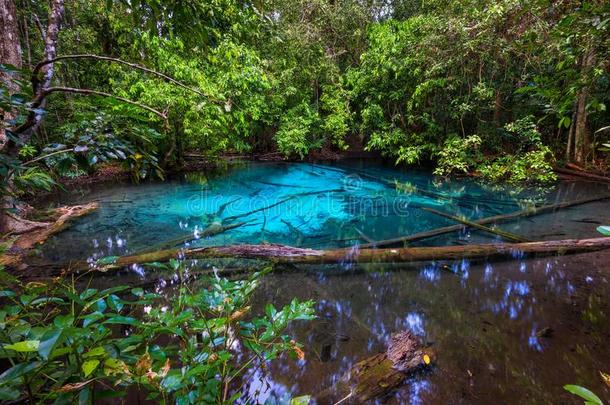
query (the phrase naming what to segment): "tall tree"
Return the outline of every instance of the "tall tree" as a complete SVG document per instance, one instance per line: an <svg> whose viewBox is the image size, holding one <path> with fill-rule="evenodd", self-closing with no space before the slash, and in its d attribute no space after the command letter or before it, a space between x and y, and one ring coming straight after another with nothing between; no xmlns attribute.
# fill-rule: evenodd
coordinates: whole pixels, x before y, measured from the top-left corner
<svg viewBox="0 0 610 405"><path fill-rule="evenodd" d="M2 35L0 38L0 63L7 65L11 65L17 68L21 68L22 58L16 9L14 0L0 0L0 32ZM10 94L18 90L6 73L0 71L0 80L4 83ZM2 151L8 142L8 138L4 126L0 126L0 151ZM2 123L8 122L14 118L12 111L2 111L0 108L0 116Z"/></svg>

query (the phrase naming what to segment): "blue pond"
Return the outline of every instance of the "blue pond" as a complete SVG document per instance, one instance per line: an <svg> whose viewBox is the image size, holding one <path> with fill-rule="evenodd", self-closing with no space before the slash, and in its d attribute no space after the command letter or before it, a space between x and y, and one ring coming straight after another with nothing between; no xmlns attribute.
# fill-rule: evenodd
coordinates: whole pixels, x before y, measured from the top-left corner
<svg viewBox="0 0 610 405"><path fill-rule="evenodd" d="M246 385L250 396L243 401L280 403L290 396L313 394L332 389L357 361L384 350L392 333L408 328L431 344L438 355L438 365L429 373L410 377L402 388L383 401L390 403L510 403L518 400L533 403L569 403L574 399L561 388L570 382L585 385L607 400L610 390L599 378L598 370L609 372L610 352L606 347L610 336L610 253L600 253L541 258L515 257L513 261L472 263L467 260L431 263L354 265L348 262L330 266L302 267L266 276L253 303L259 306L268 301L281 306L295 296L316 301L318 320L294 326L291 332L305 345L306 359L298 362L286 358L250 372ZM533 205L576 200L610 193L607 185L566 181L549 188L517 190L467 179L444 181L425 171L400 170L377 163L350 161L331 164L289 163L239 163L214 173L191 173L169 181L136 185L98 185L71 190L50 203L65 204L100 201L100 210L76 221L72 227L50 239L40 253L47 260L60 262L134 253L189 236L180 246L207 246L266 242L313 248L354 247L364 243L410 235L456 223L425 209L432 209L472 219L522 210ZM596 236L596 226L610 223L609 201L602 201L497 225L532 241ZM154 274L137 266L95 281L100 284L135 283L157 291L171 291L174 276ZM415 247L495 242L498 237L477 231L464 230L414 242ZM202 236L213 223L240 226L212 236Z"/></svg>

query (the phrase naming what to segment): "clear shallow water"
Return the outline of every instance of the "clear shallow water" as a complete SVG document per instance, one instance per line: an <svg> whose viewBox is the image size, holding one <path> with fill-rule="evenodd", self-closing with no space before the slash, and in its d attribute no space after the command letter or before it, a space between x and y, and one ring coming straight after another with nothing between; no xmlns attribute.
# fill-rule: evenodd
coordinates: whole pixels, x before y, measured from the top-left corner
<svg viewBox="0 0 610 405"><path fill-rule="evenodd" d="M397 266L392 264L355 267L350 263L303 269L268 276L256 296L257 303L271 302L280 306L293 297L316 300L320 319L292 330L305 345L307 360L297 363L290 360L273 363L265 374L257 372L250 376L250 393L259 401L279 402L288 395L314 394L330 387L358 361L384 350L390 334L408 328L432 343L438 355L438 366L429 374L414 376L388 401L392 403L510 403L524 400L528 403L579 403L560 388L569 382L585 385L607 400L610 394L599 378L598 370L610 372L610 350L606 347L610 337L609 301L610 255L604 253L541 259L516 258L505 263L427 263ZM352 246L362 241L358 231L377 241L453 224L451 220L423 211L424 206L474 219L519 210L531 203L567 201L610 193L608 186L589 183L562 183L549 190L528 190L518 194L508 189L491 188L467 179L440 183L424 171L401 171L382 166L354 162L331 166L293 163L243 164L216 175L191 174L180 180L136 186L97 186L64 194L57 202L76 203L97 200L102 204L98 212L77 221L70 229L51 239L40 252L47 260L60 261L133 253L183 235L195 234L214 221L229 222L230 217L254 211L251 215L233 219L233 223L249 221L245 226L190 243L197 246L268 242L320 248ZM610 223L610 204L606 201L503 224L502 228L533 240L596 236L595 227ZM153 275L136 266L115 277L100 279L99 283L149 283L147 287L162 290L171 286L171 276ZM494 237L476 232L462 232L422 241L420 245L462 244L494 241ZM399 180L409 192L398 192L379 178ZM548 327L554 329L551 338L537 336L537 332Z"/></svg>

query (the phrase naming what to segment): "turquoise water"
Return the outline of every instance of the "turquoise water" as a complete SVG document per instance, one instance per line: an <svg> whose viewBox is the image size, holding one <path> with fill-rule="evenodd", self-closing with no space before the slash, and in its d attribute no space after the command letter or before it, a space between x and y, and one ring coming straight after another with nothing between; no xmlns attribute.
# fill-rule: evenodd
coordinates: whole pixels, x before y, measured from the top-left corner
<svg viewBox="0 0 610 405"><path fill-rule="evenodd" d="M187 245L202 246L267 242L319 248L344 247L372 240L381 240L420 232L455 223L450 220L423 210L429 208L469 218L477 218L520 210L532 204L564 199L561 189L542 190L514 193L501 189L493 189L467 179L449 182L439 180L422 171L400 171L380 165L366 167L366 171L356 162L331 166L301 163L248 163L230 168L224 173L216 175L192 174L176 180L153 184L95 187L91 190L72 191L61 198L64 203L100 201L100 210L78 221L67 231L49 240L44 250L45 256L53 260L93 258L137 252L178 237L193 235L193 240ZM476 232L454 234L421 241L419 245L438 245L493 241L495 237ZM197 239L203 230L214 222L228 225L244 222L241 226L214 236ZM571 192L568 198L577 198L604 191L590 188ZM508 226L518 234L524 224L529 220L514 222ZM545 238L540 229L525 229L529 238L533 232ZM404 191L396 191L393 180L399 181Z"/></svg>
<svg viewBox="0 0 610 405"><path fill-rule="evenodd" d="M281 403L288 397L331 390L356 362L384 350L392 333L408 328L434 347L439 363L428 373L410 377L402 388L383 400L388 403L580 403L561 388L570 382L587 386L607 401L610 390L601 380L597 371L609 372L610 354L606 344L610 339L610 253L599 253L537 259L517 256L511 261L491 263L466 261L356 266L348 262L330 266L301 267L266 276L255 298L254 309L268 302L283 306L293 297L315 300L318 320L292 327L291 332L305 344L306 359L298 362L286 359L269 364L266 370L252 369L246 383L248 395L243 401ZM162 183L102 186L73 190L57 197L53 204L100 201L100 210L77 221L71 228L49 240L40 253L48 260L60 262L142 251L179 237L191 235L188 247L267 242L317 248L344 247L411 234L453 224L451 220L427 212L423 207L475 219L519 210L531 205L575 200L610 193L608 186L593 183L563 182L546 189L517 190L493 187L466 178L443 182L424 171L400 170L377 163L345 162L331 165L299 163L244 163L213 174L190 174ZM604 201L501 224L501 228L533 240L596 236L596 226L610 223L610 203ZM101 277L94 282L102 284L133 283L159 292L171 290L173 275L154 274L135 265L116 275ZM417 242L429 246L493 242L497 237L476 231L463 231ZM196 238L213 222L224 224L247 223L212 237ZM539 334L546 328L553 330L549 336ZM401 191L391 184L399 180Z"/></svg>

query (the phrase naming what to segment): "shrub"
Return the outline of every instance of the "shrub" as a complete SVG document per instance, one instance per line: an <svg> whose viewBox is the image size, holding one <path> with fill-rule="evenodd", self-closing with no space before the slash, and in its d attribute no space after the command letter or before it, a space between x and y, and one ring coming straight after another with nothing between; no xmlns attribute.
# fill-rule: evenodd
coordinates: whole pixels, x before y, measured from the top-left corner
<svg viewBox="0 0 610 405"><path fill-rule="evenodd" d="M211 276L208 287L193 293L184 283L171 298L124 286L101 290L88 288L78 292L74 285L58 283L52 286L39 283L28 283L21 292L11 288L0 291L0 296L7 302L0 310L0 354L11 366L0 375L0 400L26 400L31 403L70 402L88 403L94 399L123 396L132 385L149 392L148 399L164 402L170 400L180 404L232 402L243 394L238 391L231 394L230 383L240 376L253 364L272 360L284 352L303 357L300 345L282 333L292 320L313 318L312 302L293 301L279 310L268 303L262 316L250 315L249 299L259 283L261 272L245 280L236 282ZM169 267L180 274L184 271L179 262L172 262Z"/></svg>

